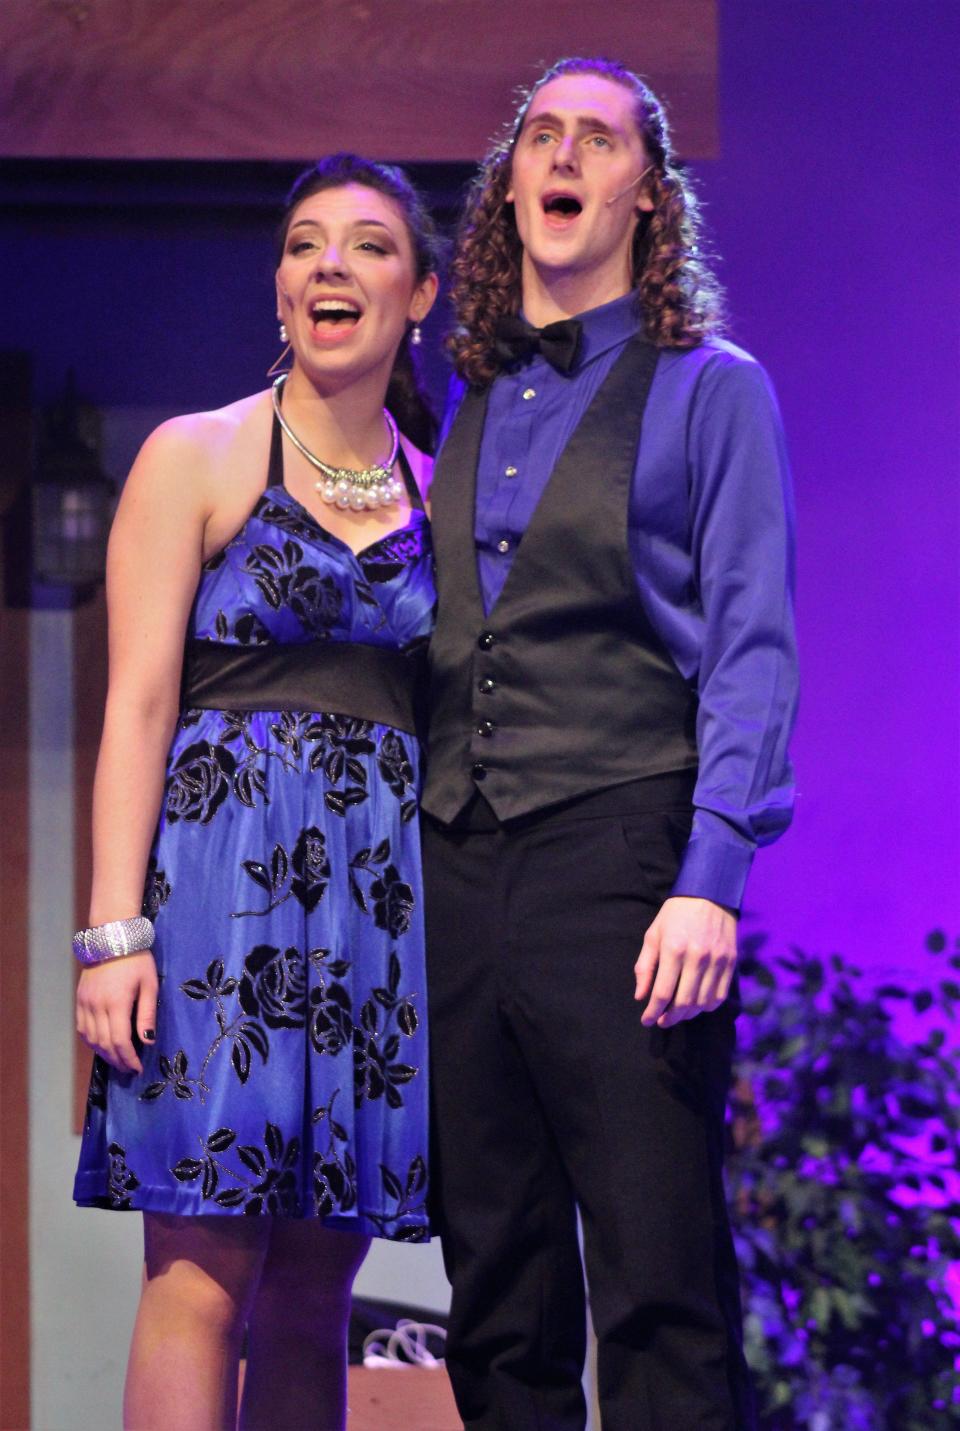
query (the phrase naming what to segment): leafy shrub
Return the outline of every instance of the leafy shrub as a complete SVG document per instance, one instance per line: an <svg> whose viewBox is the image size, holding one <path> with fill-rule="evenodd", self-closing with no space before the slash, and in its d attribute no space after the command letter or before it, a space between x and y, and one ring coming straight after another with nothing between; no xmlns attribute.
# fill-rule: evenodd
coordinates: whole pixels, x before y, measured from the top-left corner
<svg viewBox="0 0 960 1431"><path fill-rule="evenodd" d="M960 1258L960 1155L960 1054L955 1035L960 985L949 976L912 991L890 984L869 986L861 971L837 955L826 963L798 952L766 962L760 959L763 937L745 938L741 977L744 1009L732 1102L728 1184L743 1280L746 1352L755 1373L764 1431L926 1431L960 1425L960 1327L949 1286ZM937 932L926 941L931 956L946 955L946 939ZM960 970L960 954L953 952L943 962Z"/></svg>

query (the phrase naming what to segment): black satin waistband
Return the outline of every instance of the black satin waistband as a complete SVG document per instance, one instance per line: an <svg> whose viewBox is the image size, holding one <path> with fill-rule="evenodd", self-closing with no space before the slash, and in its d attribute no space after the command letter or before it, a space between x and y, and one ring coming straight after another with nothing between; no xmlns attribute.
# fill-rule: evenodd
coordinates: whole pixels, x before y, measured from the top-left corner
<svg viewBox="0 0 960 1431"><path fill-rule="evenodd" d="M193 639L186 643L181 694L181 707L212 709L329 712L389 725L408 733L417 733L426 675L426 640L399 652L360 643L330 642L244 646Z"/></svg>

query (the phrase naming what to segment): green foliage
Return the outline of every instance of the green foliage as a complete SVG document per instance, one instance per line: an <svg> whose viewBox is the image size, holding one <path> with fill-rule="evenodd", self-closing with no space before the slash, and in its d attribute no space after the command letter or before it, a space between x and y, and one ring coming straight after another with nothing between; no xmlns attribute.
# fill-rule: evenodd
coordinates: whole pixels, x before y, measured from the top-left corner
<svg viewBox="0 0 960 1431"><path fill-rule="evenodd" d="M733 1096L728 1185L743 1280L746 1350L756 1378L763 1431L926 1431L960 1425L960 1402L954 1400L960 1327L948 1287L952 1264L960 1263L960 1052L955 1035L960 987L952 976L935 978L928 989L908 990L892 983L870 988L861 971L836 955L827 964L798 952L766 963L759 958L763 938L745 939L741 978L744 1007ZM926 941L931 956L960 970L960 954L948 954L944 937L938 932Z"/></svg>

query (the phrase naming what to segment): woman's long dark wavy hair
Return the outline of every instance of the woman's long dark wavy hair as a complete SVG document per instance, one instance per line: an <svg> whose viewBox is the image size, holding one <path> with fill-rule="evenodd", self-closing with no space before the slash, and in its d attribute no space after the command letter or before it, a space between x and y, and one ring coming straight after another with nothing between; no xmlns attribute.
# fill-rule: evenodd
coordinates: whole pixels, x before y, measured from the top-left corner
<svg viewBox="0 0 960 1431"><path fill-rule="evenodd" d="M301 202L316 193L353 184L367 187L390 198L399 208L409 234L414 254L417 283L439 270L442 261L444 245L425 203L402 169L396 166L372 161L347 152L339 152L317 161L297 177L286 198L277 234L277 263L283 257L291 216ZM434 448L438 429L437 420L427 396L407 330L399 346L387 390L385 401L399 428L421 450L430 453Z"/></svg>
<svg viewBox="0 0 960 1431"><path fill-rule="evenodd" d="M641 303L647 339L661 347L691 348L720 327L722 303L721 290L699 250L699 218L697 202L689 181L674 163L666 117L659 99L637 75L613 60L574 57L559 60L525 93L507 133L495 144L470 189L459 232L452 272L451 294L457 325L447 344L457 370L472 386L488 386L502 366L495 353L494 333L498 317L520 310L522 246L506 194L510 186L513 153L530 104L538 91L553 79L570 74L597 75L622 85L633 96L633 117L653 169L644 184L654 206L652 212L641 212L633 243L632 278Z"/></svg>

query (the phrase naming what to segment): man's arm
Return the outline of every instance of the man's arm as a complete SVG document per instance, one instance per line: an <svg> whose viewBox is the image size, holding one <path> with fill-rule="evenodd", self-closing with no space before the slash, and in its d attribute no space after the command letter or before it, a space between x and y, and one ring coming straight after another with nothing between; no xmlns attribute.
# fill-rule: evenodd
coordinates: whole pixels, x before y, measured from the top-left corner
<svg viewBox="0 0 960 1431"><path fill-rule="evenodd" d="M796 658L793 622L793 512L786 455L777 404L762 368L747 359L723 353L705 366L693 400L688 439L691 538L694 578L703 611L704 635L698 680L699 706L697 729L699 760L693 828L673 891L648 930L636 968L636 998L649 1000L642 1022L665 1027L719 1006L728 994L736 959L736 918L755 849L777 838L789 824L792 810L792 774L786 750L796 708Z"/></svg>

